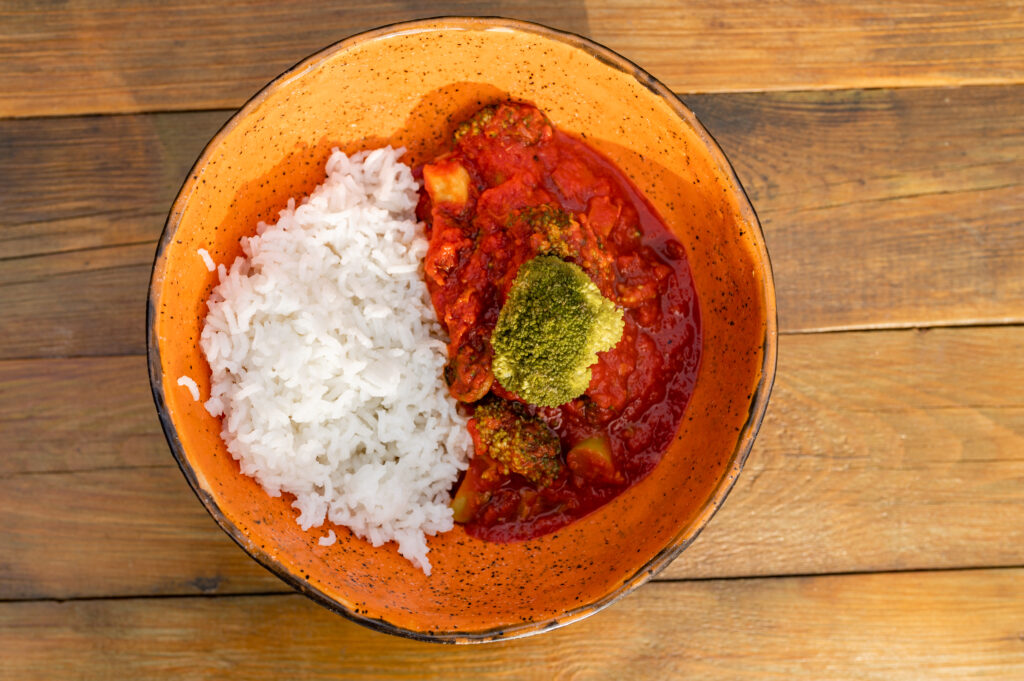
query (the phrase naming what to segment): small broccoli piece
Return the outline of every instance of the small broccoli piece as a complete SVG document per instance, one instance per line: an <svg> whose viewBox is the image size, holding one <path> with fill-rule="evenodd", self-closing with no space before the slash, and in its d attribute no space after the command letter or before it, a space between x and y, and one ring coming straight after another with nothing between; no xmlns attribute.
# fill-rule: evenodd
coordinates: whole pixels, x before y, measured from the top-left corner
<svg viewBox="0 0 1024 681"><path fill-rule="evenodd" d="M492 364L493 373L501 386L528 402L542 406L559 406L583 394L591 381L591 367L597 360L597 353L612 349L621 339L624 327L622 312L606 299L581 268L552 256L538 256L522 265L510 289L491 338L494 354Z"/></svg>
<svg viewBox="0 0 1024 681"><path fill-rule="evenodd" d="M477 138L495 140L508 139L524 146L531 146L538 143L545 134L550 134L550 124L543 112L531 105L507 101L482 108L456 128L453 134L453 142L458 146Z"/></svg>
<svg viewBox="0 0 1024 681"><path fill-rule="evenodd" d="M534 233L531 242L537 252L556 255L564 259L579 256L579 244L582 237L579 224L572 214L552 205L544 204L523 209L514 215L511 219L525 222Z"/></svg>
<svg viewBox="0 0 1024 681"><path fill-rule="evenodd" d="M562 473L563 465L559 457L561 449L557 435L540 419L529 416L518 403L495 399L477 407L470 423L470 432L473 437L476 454L486 455L511 471L542 487L548 486Z"/></svg>
<svg viewBox="0 0 1024 681"><path fill-rule="evenodd" d="M483 131L485 127L494 118L496 106L489 106L481 109L475 114L457 127L453 135L453 141L457 144L468 135L480 135Z"/></svg>

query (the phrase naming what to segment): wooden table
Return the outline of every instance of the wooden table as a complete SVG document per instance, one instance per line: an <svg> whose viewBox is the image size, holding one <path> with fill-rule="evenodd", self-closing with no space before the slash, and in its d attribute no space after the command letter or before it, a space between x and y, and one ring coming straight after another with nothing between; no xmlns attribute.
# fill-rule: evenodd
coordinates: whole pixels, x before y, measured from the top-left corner
<svg viewBox="0 0 1024 681"><path fill-rule="evenodd" d="M0 2L0 679L672 679L1024 679L1024 5L1021 0L895 2L550 0L352 2L67 0L60 3ZM296 595L238 549L203 510L174 464L155 415L145 372L144 302L153 252L172 198L204 143L246 98L286 67L327 44L370 26L436 14L499 14L534 20L590 36L638 62L681 94L728 153L762 219L776 272L781 332L778 379L760 437L734 492L697 542L652 583L585 622L524 641L456 648L414 642L364 630Z"/></svg>

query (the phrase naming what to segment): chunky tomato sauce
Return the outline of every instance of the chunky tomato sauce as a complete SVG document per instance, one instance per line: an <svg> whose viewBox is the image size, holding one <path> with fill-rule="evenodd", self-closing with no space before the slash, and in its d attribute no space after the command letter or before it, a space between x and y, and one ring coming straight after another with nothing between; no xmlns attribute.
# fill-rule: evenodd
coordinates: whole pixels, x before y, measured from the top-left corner
<svg viewBox="0 0 1024 681"><path fill-rule="evenodd" d="M605 296L625 312L623 338L591 367L592 379L585 394L557 408L518 404L513 411L557 436L558 460L545 479L530 480L480 452L479 429L484 421L469 424L478 449L459 491L472 494L472 503L461 519L470 535L490 541L518 541L554 531L606 503L650 472L661 458L676 430L694 386L701 353L700 312L684 250L646 200L614 165L583 142L553 128L541 112L528 104L506 103L483 109L456 130L454 150L421 168L425 187L418 210L431 240L424 267L432 301L450 337L447 379L453 395L472 409L475 405L522 401L502 388L491 372L490 336L520 265L540 254L554 254L581 267ZM596 439L604 444L606 456L593 461L570 453L575 446Z"/></svg>

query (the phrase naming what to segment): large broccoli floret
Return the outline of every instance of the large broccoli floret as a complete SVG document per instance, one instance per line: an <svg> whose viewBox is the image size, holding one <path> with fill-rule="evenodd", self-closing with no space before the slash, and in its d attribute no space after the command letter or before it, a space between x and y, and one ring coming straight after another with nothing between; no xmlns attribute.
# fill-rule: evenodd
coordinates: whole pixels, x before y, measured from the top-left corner
<svg viewBox="0 0 1024 681"><path fill-rule="evenodd" d="M597 353L609 350L621 340L624 326L622 312L606 299L581 268L553 256L538 256L522 265L512 285L492 335L493 356L492 367L495 377L502 386L527 402L542 406L559 406L583 394L591 381L591 367L597 360Z"/></svg>

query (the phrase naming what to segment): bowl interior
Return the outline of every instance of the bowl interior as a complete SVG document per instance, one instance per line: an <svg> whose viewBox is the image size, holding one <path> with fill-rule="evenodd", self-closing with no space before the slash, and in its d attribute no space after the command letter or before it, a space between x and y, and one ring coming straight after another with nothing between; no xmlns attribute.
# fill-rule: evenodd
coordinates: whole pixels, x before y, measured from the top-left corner
<svg viewBox="0 0 1024 681"><path fill-rule="evenodd" d="M150 358L156 398L173 449L197 493L225 529L256 558L302 590L351 617L394 633L457 641L527 633L583 616L649 577L693 538L721 501L739 470L763 412L774 368L775 314L771 277L760 228L726 160L686 108L650 78L620 58L581 39L518 22L472 19L444 19L402 25L352 38L313 57L278 79L240 111L207 147L175 202L155 263L150 300ZM406 163L421 163L443 149L457 120L481 106L508 97L536 103L561 129L583 138L617 164L640 187L685 246L700 301L705 342L697 385L672 446L653 473L602 509L556 533L523 543L490 545L467 536L460 528L429 540L433 574L429 579L398 555L393 545L375 548L337 527L338 543L319 547L321 533L300 531L288 497L269 498L253 480L242 475L219 437L220 425L177 381L181 375L195 379L204 400L209 395L209 369L198 346L206 298L217 281L196 251L204 247L218 263L229 264L240 251L238 238L254 233L258 220L273 221L289 198L305 195L324 179L324 164L333 146L351 152L388 144L407 147Z"/></svg>

